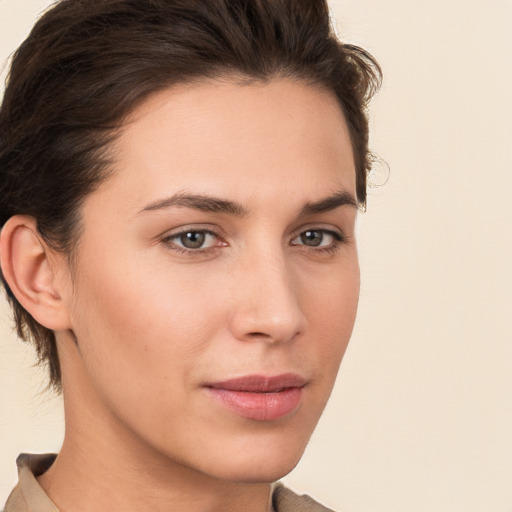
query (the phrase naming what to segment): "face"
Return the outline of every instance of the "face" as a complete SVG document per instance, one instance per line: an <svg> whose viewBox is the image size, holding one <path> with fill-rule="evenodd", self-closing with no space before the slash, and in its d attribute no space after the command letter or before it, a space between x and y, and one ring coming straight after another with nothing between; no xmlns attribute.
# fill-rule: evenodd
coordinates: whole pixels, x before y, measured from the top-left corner
<svg viewBox="0 0 512 512"><path fill-rule="evenodd" d="M132 440L135 452L157 454L163 461L216 478L241 481L273 481L291 470L299 459L327 401L353 327L359 293L359 273L355 237L355 172L348 130L334 96L302 83L280 80L264 84L242 85L227 81L177 87L155 95L134 113L114 144L115 174L86 199L83 209L83 225L69 306L70 325L78 341L73 373L63 357L64 388L81 388L81 401L71 407L93 410L98 429L113 429Z"/></svg>

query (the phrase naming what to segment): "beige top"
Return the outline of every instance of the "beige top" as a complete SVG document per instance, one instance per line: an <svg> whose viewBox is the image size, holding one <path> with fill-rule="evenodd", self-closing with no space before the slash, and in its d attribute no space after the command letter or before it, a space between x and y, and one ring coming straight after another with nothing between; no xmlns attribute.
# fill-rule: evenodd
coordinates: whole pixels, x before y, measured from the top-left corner
<svg viewBox="0 0 512 512"><path fill-rule="evenodd" d="M46 494L37 482L36 477L42 474L49 468L55 459L56 454L31 455L22 453L17 460L19 479L18 485L14 489L7 500L4 512L59 512L59 510ZM319 504L307 495L298 495L279 483L275 485L272 497L273 512L334 512Z"/></svg>

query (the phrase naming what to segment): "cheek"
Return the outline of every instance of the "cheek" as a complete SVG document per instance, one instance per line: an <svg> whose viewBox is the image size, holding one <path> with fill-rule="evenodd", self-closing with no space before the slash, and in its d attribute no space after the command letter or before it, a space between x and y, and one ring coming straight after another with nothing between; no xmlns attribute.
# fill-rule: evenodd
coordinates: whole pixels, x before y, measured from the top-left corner
<svg viewBox="0 0 512 512"><path fill-rule="evenodd" d="M207 348L222 323L219 301L212 301L213 285L203 281L201 285L189 276L179 275L166 269L153 267L154 272L141 271L135 266L123 265L121 269L104 267L83 276L77 295L76 310L82 312L77 315L77 335L81 348L81 363L84 369L85 388L99 398L101 410L108 409L123 425L128 425L151 444L156 440L166 446L173 446L172 437L180 427L183 418L195 417L194 401L190 401L191 391L196 383Z"/></svg>
<svg viewBox="0 0 512 512"><path fill-rule="evenodd" d="M350 260L350 265L345 264L339 272L334 271L330 273L329 277L322 280L322 286L316 287L315 292L310 294L308 313L310 335L309 339L316 340L318 347L318 355L321 366L335 376L349 341L355 321L359 297L360 279L358 262L356 256Z"/></svg>
<svg viewBox="0 0 512 512"><path fill-rule="evenodd" d="M200 282L164 268L155 268L151 270L128 264L116 266L105 265L83 275L77 288L76 315L76 334L82 346L84 364L94 370L94 377L103 379L101 385L107 387L113 379L117 380L116 389L131 389L138 393L151 392L151 388L167 381L169 386L176 386L183 380L195 361L219 326L221 313L216 301L212 301L208 283Z"/></svg>

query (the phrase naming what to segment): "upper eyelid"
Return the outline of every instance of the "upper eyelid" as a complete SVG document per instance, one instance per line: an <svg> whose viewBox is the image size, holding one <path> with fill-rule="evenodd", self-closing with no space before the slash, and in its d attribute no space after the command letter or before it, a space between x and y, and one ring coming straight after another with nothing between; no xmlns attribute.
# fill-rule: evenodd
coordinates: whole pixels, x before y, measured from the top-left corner
<svg viewBox="0 0 512 512"><path fill-rule="evenodd" d="M331 229L321 228L307 228L309 229L302 230L297 234L291 238L291 244L295 240L300 237L300 235L308 231L317 231L321 232L330 236L334 239L332 245L343 243L348 238L343 232ZM293 245L303 245L299 244L293 243ZM318 246L320 248L324 246Z"/></svg>
<svg viewBox="0 0 512 512"><path fill-rule="evenodd" d="M185 230L174 232L163 236L163 239L171 239L176 238L184 234L192 232L199 233L207 234L208 235L212 235L220 239L220 235L216 232L210 230L202 229L185 229Z"/></svg>
<svg viewBox="0 0 512 512"><path fill-rule="evenodd" d="M195 232L208 233L222 238L222 230L213 225L185 225L165 232L161 235L161 239L172 238L188 232ZM341 236L342 237L346 236L344 232L341 228L330 225L330 226L310 224L312 225L307 225L294 229L290 235L289 235L292 239L307 231L314 231L314 230Z"/></svg>
<svg viewBox="0 0 512 512"><path fill-rule="evenodd" d="M295 230L294 230L291 236L292 239L307 231L320 231L322 232L340 236L345 238L345 232L341 228L331 225L328 226L324 225L313 224L309 225L303 226Z"/></svg>
<svg viewBox="0 0 512 512"><path fill-rule="evenodd" d="M161 239L173 238L182 234L189 232L195 232L206 233L214 235L220 238L221 234L221 231L212 226L205 227L200 225L199 226L195 226L184 226L168 230L161 235Z"/></svg>
<svg viewBox="0 0 512 512"><path fill-rule="evenodd" d="M161 237L161 243L167 246L169 250L181 253L185 253L191 256L198 256L219 248L216 241L213 245L205 247L189 248L176 242L175 240L185 233L192 232L204 233L213 236L217 241L222 239L219 234L209 229L200 229L186 228L181 230L170 233Z"/></svg>
<svg viewBox="0 0 512 512"><path fill-rule="evenodd" d="M214 224L208 224L194 224L184 225L165 231L159 238L163 240L176 237L188 232L195 231L201 233L207 233L217 237L225 241L227 237L223 230ZM322 223L308 223L294 229L288 236L292 240L306 231L320 231L344 238L348 238L344 230L337 226L330 224L327 225Z"/></svg>

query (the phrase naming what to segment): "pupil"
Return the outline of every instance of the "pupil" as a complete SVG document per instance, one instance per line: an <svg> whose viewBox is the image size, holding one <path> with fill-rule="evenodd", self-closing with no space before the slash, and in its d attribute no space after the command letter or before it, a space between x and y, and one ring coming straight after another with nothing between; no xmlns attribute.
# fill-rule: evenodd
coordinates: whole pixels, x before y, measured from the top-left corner
<svg viewBox="0 0 512 512"><path fill-rule="evenodd" d="M192 249L200 248L204 243L205 239L205 235L204 233L192 231L193 232L188 232L181 235L181 242L184 247Z"/></svg>
<svg viewBox="0 0 512 512"><path fill-rule="evenodd" d="M318 246L322 242L323 236L321 232L317 231L305 231L301 236L302 241L305 245L312 246Z"/></svg>

